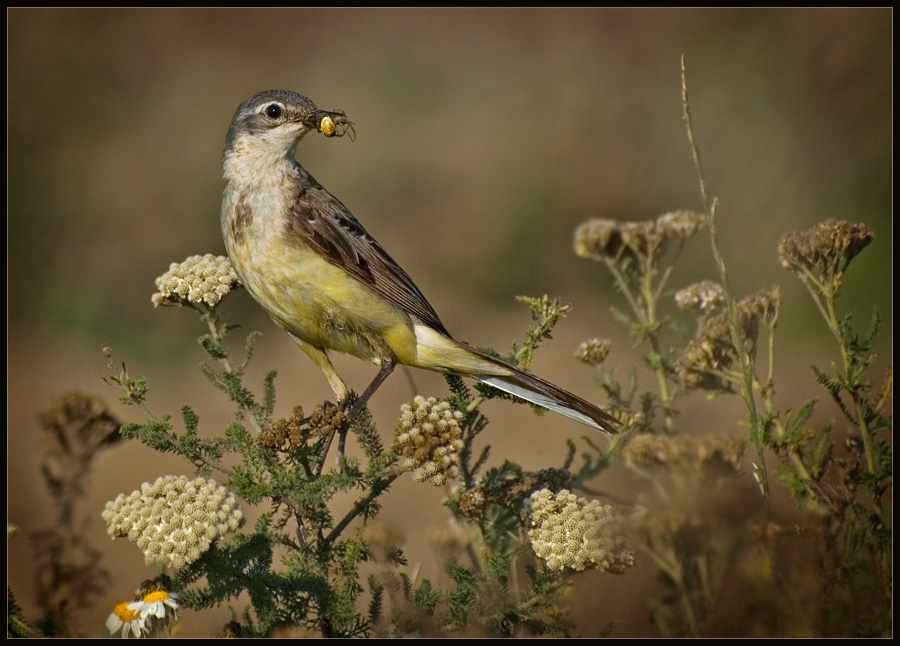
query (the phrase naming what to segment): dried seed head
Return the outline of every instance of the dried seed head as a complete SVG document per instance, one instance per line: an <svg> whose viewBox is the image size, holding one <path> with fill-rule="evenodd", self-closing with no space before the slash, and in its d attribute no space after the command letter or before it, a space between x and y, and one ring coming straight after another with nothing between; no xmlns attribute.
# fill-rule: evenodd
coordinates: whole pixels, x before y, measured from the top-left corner
<svg viewBox="0 0 900 646"><path fill-rule="evenodd" d="M658 217L656 221L656 227L660 231L662 236L666 238L675 238L688 239L700 231L706 225L706 218L703 214L688 210L680 210L664 214Z"/></svg>
<svg viewBox="0 0 900 646"><path fill-rule="evenodd" d="M625 449L624 454L628 466L640 468L652 468L681 469L693 473L735 477L741 473L741 463L746 446L745 442L723 434L712 434L698 437L688 436L677 436L673 437L645 434L634 436Z"/></svg>
<svg viewBox="0 0 900 646"><path fill-rule="evenodd" d="M574 249L577 256L598 260L605 255L614 256L621 242L621 238L616 221L595 218L584 223L577 228L575 234Z"/></svg>
<svg viewBox="0 0 900 646"><path fill-rule="evenodd" d="M676 370L686 388L700 388L711 391L730 392L733 386L726 376L732 365L739 362L731 334L731 312L725 311L705 321L699 334L690 342L676 362ZM780 289L777 285L769 290L764 290L743 299L736 304L744 341L752 346L756 342L760 324L775 326L781 296Z"/></svg>
<svg viewBox="0 0 900 646"><path fill-rule="evenodd" d="M56 398L50 407L41 412L38 417L41 427L52 437L52 441L44 445L48 452L62 459L63 455L80 460L89 459L98 448L117 442L122 438L119 434L120 422L109 410L104 402L98 397L78 391L72 391Z"/></svg>
<svg viewBox="0 0 900 646"><path fill-rule="evenodd" d="M673 240L684 241L696 234L705 224L706 220L703 214L685 210L680 210L661 215L655 220L631 222L620 222L602 219L589 220L576 229L574 247L576 255L596 260L614 260L624 256L639 260L643 264L656 263L666 248L667 242Z"/></svg>
<svg viewBox="0 0 900 646"><path fill-rule="evenodd" d="M611 349L611 341L607 339L592 338L581 343L578 349L575 353L575 357L581 361L590 365L596 366L603 362L608 355Z"/></svg>
<svg viewBox="0 0 900 646"><path fill-rule="evenodd" d="M271 449L286 452L303 447L313 438L325 436L339 429L346 419L346 414L333 404L328 401L316 408L309 417L305 417L302 406L294 407L291 418L277 420L259 435L258 441L261 446Z"/></svg>
<svg viewBox="0 0 900 646"><path fill-rule="evenodd" d="M807 272L830 279L839 276L854 257L874 240L874 231L862 223L830 219L805 230L789 232L783 235L778 246L780 263L787 269L802 276Z"/></svg>
<svg viewBox="0 0 900 646"><path fill-rule="evenodd" d="M676 305L682 310L693 310L704 317L716 309L718 305L724 302L724 290L720 285L708 280L690 285L675 294Z"/></svg>

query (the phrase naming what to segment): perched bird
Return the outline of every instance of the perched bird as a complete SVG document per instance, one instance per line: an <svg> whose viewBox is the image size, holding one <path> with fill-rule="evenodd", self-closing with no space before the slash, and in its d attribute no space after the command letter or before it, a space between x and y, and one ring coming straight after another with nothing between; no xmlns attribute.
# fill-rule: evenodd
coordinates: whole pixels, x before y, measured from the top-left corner
<svg viewBox="0 0 900 646"><path fill-rule="evenodd" d="M353 126L343 113L319 110L310 99L290 91L270 90L253 95L238 107L227 134L223 160L225 187L221 212L221 224L227 252L243 285L279 326L288 332L323 372L342 405L346 405L348 390L330 362L329 350L343 352L380 365L379 373L353 406L359 409L398 364L470 377L604 432L615 433L618 423L610 414L550 383L455 340L412 280L341 202L322 187L294 158L294 147L311 130L331 136Z"/></svg>

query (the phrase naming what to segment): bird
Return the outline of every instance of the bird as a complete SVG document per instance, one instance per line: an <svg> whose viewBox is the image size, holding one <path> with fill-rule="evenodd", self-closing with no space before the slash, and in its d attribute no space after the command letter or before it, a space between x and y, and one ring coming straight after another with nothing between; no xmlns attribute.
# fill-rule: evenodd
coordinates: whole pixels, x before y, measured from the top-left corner
<svg viewBox="0 0 900 646"><path fill-rule="evenodd" d="M342 111L321 111L309 98L288 90L267 90L251 96L238 106L226 135L223 162L224 187L220 220L227 253L244 288L321 370L342 406L348 405L349 390L331 363L330 351L346 353L380 366L377 375L350 408L352 414L365 404L398 364L469 377L608 434L616 434L620 423L611 414L555 385L453 338L429 302L406 272L369 233L345 205L325 189L295 159L295 147L307 133L344 134L353 125Z"/></svg>

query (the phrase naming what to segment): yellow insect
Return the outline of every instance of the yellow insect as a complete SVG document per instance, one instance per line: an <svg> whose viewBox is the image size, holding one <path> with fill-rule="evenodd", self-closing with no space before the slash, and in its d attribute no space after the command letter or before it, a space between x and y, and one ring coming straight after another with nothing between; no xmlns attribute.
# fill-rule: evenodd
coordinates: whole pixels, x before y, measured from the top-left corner
<svg viewBox="0 0 900 646"><path fill-rule="evenodd" d="M347 118L344 112L339 111L326 112L319 122L319 131L328 137L349 135L351 141L355 141L355 129L352 123Z"/></svg>
<svg viewBox="0 0 900 646"><path fill-rule="evenodd" d="M320 129L323 134L328 137L334 136L337 130L337 127L333 119L329 115L325 115L322 119L320 123Z"/></svg>

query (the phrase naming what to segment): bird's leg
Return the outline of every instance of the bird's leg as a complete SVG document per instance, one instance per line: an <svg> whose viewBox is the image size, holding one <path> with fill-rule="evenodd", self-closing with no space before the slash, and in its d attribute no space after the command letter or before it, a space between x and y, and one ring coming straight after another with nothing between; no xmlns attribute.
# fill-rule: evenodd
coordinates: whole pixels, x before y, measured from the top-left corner
<svg viewBox="0 0 900 646"><path fill-rule="evenodd" d="M370 398L392 372L396 366L396 359L392 356L381 360L381 367L378 373L360 397L354 401L347 415L347 422L340 428L340 433L337 459L340 460L344 453L347 432L350 423L362 409ZM342 408L346 404L346 400L340 404Z"/></svg>
<svg viewBox="0 0 900 646"><path fill-rule="evenodd" d="M392 357L381 360L381 367L378 373L370 384L359 398L355 400L352 407L348 413L348 418L353 419L365 405L370 398L392 372L396 366L396 360Z"/></svg>
<svg viewBox="0 0 900 646"><path fill-rule="evenodd" d="M288 333L302 350L308 355L323 374L331 387L334 393L339 406L345 401L348 395L348 389L338 374L333 365L326 350L309 344L288 331Z"/></svg>
<svg viewBox="0 0 900 646"><path fill-rule="evenodd" d="M338 404L338 411L343 412L347 405L349 391L335 369L326 350L309 344L293 334L288 332L302 350L310 357L326 378L334 393ZM314 474L320 474L324 464L335 434L332 429L315 464ZM341 426L346 429L347 424L345 423ZM343 430L342 436L347 432Z"/></svg>

